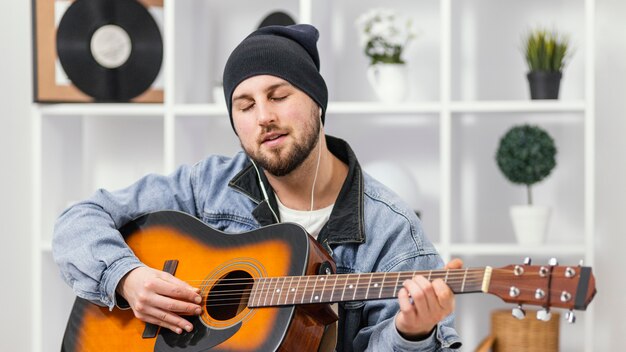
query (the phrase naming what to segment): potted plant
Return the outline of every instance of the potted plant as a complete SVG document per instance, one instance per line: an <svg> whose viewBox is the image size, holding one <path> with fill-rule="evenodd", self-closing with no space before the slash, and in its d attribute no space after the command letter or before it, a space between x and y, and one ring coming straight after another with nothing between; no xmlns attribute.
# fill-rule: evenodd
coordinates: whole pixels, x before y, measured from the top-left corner
<svg viewBox="0 0 626 352"><path fill-rule="evenodd" d="M527 74L530 88L531 99L558 99L561 78L563 70L570 55L569 48L569 43L567 37L562 35L555 31L549 31L539 28L529 32L524 41L524 51L529 70Z"/></svg>
<svg viewBox="0 0 626 352"><path fill-rule="evenodd" d="M417 35L411 20L407 19L391 9L375 8L357 17L356 24L360 34L360 42L365 54L370 60L370 65L368 69L368 79L379 98L385 102L396 102L403 101L406 97L408 86L408 78L405 62L402 57L403 52L406 47Z"/></svg>
<svg viewBox="0 0 626 352"><path fill-rule="evenodd" d="M527 194L527 205L512 206L510 212L515 232L519 243L536 245L542 243L547 227L550 212L550 208L533 204L531 186L547 177L557 164L555 158L557 151L553 139L547 132L539 127L526 124L512 127L500 140L496 155L497 165L507 179L513 183L526 185Z"/></svg>

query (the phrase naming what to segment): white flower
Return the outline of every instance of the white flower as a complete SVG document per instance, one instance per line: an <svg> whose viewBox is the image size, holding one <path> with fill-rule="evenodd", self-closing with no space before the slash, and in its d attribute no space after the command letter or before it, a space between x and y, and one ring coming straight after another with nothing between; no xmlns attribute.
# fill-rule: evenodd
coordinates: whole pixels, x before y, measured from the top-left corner
<svg viewBox="0 0 626 352"><path fill-rule="evenodd" d="M371 59L372 64L379 62L398 63L402 63L401 54L404 48L412 39L416 37L417 32L413 25L412 21L400 15L392 9L376 8L365 12L356 19L355 24L359 31L360 35L359 41L365 52Z"/></svg>

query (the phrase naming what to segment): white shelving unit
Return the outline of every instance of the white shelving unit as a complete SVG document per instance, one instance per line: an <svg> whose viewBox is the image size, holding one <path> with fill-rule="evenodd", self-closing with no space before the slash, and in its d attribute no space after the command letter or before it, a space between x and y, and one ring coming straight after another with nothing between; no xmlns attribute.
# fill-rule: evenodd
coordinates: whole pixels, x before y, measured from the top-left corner
<svg viewBox="0 0 626 352"><path fill-rule="evenodd" d="M426 233L433 239L444 258L460 256L471 266L511 264L531 255L539 263L553 256L573 265L583 258L586 265L593 265L594 195L594 0L533 0L522 2L511 0L389 0L384 7L396 8L414 19L423 32L406 54L414 80L410 97L405 103L389 105L377 102L365 79L366 59L359 49L354 21L359 14L380 4L373 0L277 0L269 1L165 0L164 33L164 64L165 100L163 104L66 104L33 106L34 231L33 266L33 289L39 295L33 304L32 331L34 351L58 351L74 295L60 278L51 254L51 235L55 218L70 202L87 197L98 187L121 188L148 172L169 173L179 164L194 162L209 154L233 155L239 148L223 105L212 103L211 92L229 52L270 10L283 9L303 23L314 23L320 30L321 70L329 86L330 99L326 123L327 132L349 140L363 165L382 159L405 163L415 176L423 201L422 216ZM511 204L522 201L523 191L503 180L493 160L498 139L512 125L524 122L539 124L553 134L559 149L557 170L535 189L537 201L551 204L555 210L546 246L528 247L515 244L507 212ZM564 76L560 101L529 101L520 49L522 32L537 23L547 23L571 34L576 51ZM472 350L488 332L490 310L507 306L493 298L461 296L457 300L457 328L466 342L464 350ZM593 351L593 311L582 313L576 326L561 325L561 344L563 351Z"/></svg>

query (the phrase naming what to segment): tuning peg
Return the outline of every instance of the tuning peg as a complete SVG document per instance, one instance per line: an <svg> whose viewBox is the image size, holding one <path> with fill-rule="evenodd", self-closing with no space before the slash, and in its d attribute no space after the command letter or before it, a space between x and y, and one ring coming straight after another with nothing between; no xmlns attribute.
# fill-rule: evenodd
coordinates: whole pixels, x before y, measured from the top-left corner
<svg viewBox="0 0 626 352"><path fill-rule="evenodd" d="M558 264L558 260L555 258L550 258L548 264L551 266L557 266Z"/></svg>
<svg viewBox="0 0 626 352"><path fill-rule="evenodd" d="M537 312L537 319L545 322L549 321L551 318L551 314L549 310L549 308L544 308L538 311Z"/></svg>
<svg viewBox="0 0 626 352"><path fill-rule="evenodd" d="M524 319L526 314L524 309L523 309L521 305L518 305L518 306L512 309L512 316L519 320L520 320Z"/></svg>
<svg viewBox="0 0 626 352"><path fill-rule="evenodd" d="M582 258L579 262L579 267L582 267L584 263L584 261Z"/></svg>
<svg viewBox="0 0 626 352"><path fill-rule="evenodd" d="M523 263L526 265L531 265L532 261L533 260L529 257L525 257Z"/></svg>
<svg viewBox="0 0 626 352"><path fill-rule="evenodd" d="M576 322L576 318L575 314L573 310L569 310L566 314L565 317L567 322L571 324L573 324Z"/></svg>

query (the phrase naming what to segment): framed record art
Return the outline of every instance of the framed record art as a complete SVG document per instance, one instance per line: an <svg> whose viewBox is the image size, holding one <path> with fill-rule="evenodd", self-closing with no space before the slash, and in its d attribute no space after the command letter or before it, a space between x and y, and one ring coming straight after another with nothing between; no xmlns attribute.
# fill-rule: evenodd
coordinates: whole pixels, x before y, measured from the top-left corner
<svg viewBox="0 0 626 352"><path fill-rule="evenodd" d="M161 79L163 52L163 44L160 25L163 20L163 0L33 0L33 48L34 102L133 102L154 103L163 101L163 86Z"/></svg>

